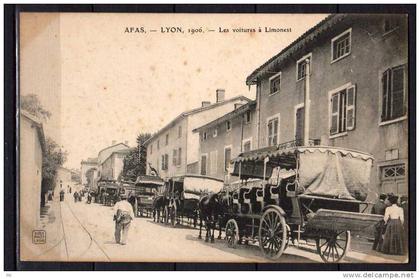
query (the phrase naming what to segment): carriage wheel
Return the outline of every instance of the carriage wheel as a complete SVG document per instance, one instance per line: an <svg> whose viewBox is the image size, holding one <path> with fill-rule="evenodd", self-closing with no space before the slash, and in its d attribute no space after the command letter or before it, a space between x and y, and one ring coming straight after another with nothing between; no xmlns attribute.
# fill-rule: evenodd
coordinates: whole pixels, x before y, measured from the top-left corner
<svg viewBox="0 0 420 279"><path fill-rule="evenodd" d="M343 231L330 236L325 237L323 236L319 237L316 241L317 251L320 256L325 263L336 263L342 260L345 256L350 246L350 242L351 236L350 231Z"/></svg>
<svg viewBox="0 0 420 279"><path fill-rule="evenodd" d="M226 240L227 246L231 248L235 248L239 240L239 230L238 225L235 219L230 219L227 223L225 228Z"/></svg>
<svg viewBox="0 0 420 279"><path fill-rule="evenodd" d="M259 234L259 245L261 250L265 257L272 259L277 259L281 256L285 249L287 240L287 229L285 219L280 213L279 211L273 208L271 208L265 211L260 221Z"/></svg>

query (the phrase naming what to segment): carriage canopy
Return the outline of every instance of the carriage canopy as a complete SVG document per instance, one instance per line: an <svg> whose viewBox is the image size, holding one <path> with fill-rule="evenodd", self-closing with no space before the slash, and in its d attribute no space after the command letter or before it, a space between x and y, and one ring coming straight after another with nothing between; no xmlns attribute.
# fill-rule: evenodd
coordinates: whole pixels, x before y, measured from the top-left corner
<svg viewBox="0 0 420 279"><path fill-rule="evenodd" d="M140 185L147 187L147 186L152 187L156 187L163 186L164 184L164 182L160 177L147 175L148 176L140 176L136 179L135 183L137 186Z"/></svg>
<svg viewBox="0 0 420 279"><path fill-rule="evenodd" d="M284 169L288 170L295 169L297 176L297 183L303 190L306 195L324 196L350 200L355 199L362 201L366 200L370 179L370 174L373 161L373 157L369 154L357 151L333 147L325 147L321 146L313 147L300 147L284 149L280 149L275 146L239 154L240 156L232 160L234 167L232 174L245 179L252 178L263 178L270 179L274 169ZM264 159L267 163L265 177L264 174Z"/></svg>
<svg viewBox="0 0 420 279"><path fill-rule="evenodd" d="M211 192L216 193L222 189L223 185L223 180L211 177L206 176L194 175L186 175L184 176L180 176L171 178L170 180L175 186L175 191L182 191L187 194L198 194Z"/></svg>

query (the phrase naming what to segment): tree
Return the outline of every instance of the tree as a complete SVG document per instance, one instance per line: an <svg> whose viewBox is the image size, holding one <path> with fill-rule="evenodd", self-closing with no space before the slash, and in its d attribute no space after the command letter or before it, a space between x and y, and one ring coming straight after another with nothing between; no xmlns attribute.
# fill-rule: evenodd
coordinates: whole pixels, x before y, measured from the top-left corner
<svg viewBox="0 0 420 279"><path fill-rule="evenodd" d="M146 158L147 154L145 145L143 144L151 137L151 133L142 133L137 136L137 148L130 151L124 159L124 164L122 173L120 178L135 181L138 176L145 175L147 167L146 164Z"/></svg>
<svg viewBox="0 0 420 279"><path fill-rule="evenodd" d="M45 153L43 157L42 174L42 192L44 193L49 190L53 190L55 185L55 178L57 173L57 169L62 166L67 159L67 152L61 149L57 143L50 138L46 138L46 148Z"/></svg>
<svg viewBox="0 0 420 279"><path fill-rule="evenodd" d="M51 117L51 113L43 108L40 101L39 100L37 95L33 94L28 94L30 95L22 95L20 99L20 103L21 109L26 111L32 115L33 115L43 120L47 120Z"/></svg>

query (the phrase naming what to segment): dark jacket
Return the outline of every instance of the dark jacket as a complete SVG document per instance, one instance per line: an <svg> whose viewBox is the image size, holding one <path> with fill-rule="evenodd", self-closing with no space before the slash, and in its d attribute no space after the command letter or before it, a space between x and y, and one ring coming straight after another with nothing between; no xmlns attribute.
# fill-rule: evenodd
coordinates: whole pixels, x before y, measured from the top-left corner
<svg viewBox="0 0 420 279"><path fill-rule="evenodd" d="M371 211L372 214L384 215L385 214L385 210L387 207L387 206L383 200L377 200L379 201L375 203Z"/></svg>

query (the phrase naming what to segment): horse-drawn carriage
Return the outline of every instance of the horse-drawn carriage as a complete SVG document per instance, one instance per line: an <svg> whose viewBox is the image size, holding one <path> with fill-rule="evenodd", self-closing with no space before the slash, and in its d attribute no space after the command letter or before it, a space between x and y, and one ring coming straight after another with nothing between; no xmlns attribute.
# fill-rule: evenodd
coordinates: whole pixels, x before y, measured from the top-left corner
<svg viewBox="0 0 420 279"><path fill-rule="evenodd" d="M120 186L114 181L101 181L99 182L98 183L98 187L96 196L97 198L96 200L100 203L106 206L112 206L116 203L118 199Z"/></svg>
<svg viewBox="0 0 420 279"><path fill-rule="evenodd" d="M153 202L155 197L159 192L159 188L164 187L164 181L160 178L156 176L149 176L140 176L136 179L135 186L136 212L137 216L142 216L146 215L147 216L152 215L153 207Z"/></svg>
<svg viewBox="0 0 420 279"><path fill-rule="evenodd" d="M287 247L289 241L312 240L316 242L317 251L324 262L338 262L344 258L349 248L352 231L360 231L379 222L382 216L363 213L369 205L365 202L368 192L368 187L373 159L370 155L356 151L331 147L299 147L282 149L275 146L243 153L232 161L234 167L231 175L239 177L240 183L236 189L231 189L229 210L224 212L226 240L228 246L233 247L240 241L258 241L262 254L271 259L278 259Z"/></svg>
<svg viewBox="0 0 420 279"><path fill-rule="evenodd" d="M223 180L207 176L193 175L184 175L170 178L166 183L166 189L165 194L169 200L164 212L166 222L170 222L174 226L178 223L185 217L190 220L193 221L194 227L196 226L199 212L199 201L202 196L211 192L216 193L222 189L223 185Z"/></svg>

